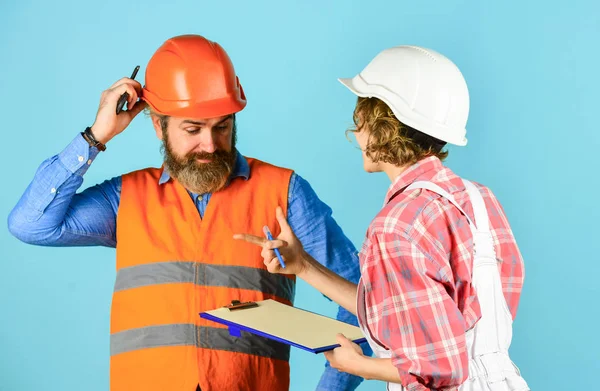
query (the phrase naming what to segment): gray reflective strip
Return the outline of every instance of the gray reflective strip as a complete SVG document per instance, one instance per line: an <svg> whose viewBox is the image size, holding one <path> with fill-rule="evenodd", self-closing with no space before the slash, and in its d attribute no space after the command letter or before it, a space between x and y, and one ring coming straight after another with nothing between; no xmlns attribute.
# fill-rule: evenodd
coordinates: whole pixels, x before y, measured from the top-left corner
<svg viewBox="0 0 600 391"><path fill-rule="evenodd" d="M169 283L194 283L194 262L161 262L129 267L120 269L117 273L114 291L117 291L151 285Z"/></svg>
<svg viewBox="0 0 600 391"><path fill-rule="evenodd" d="M289 360L290 352L290 346L273 340L243 331L241 331L241 337L235 337L230 335L228 329L205 327L198 327L199 337L199 347L208 349L229 351L254 355L287 361Z"/></svg>
<svg viewBox="0 0 600 391"><path fill-rule="evenodd" d="M238 266L228 266L176 261L146 264L120 269L117 274L115 286L115 291L118 291L151 285L167 283L193 283L206 286L222 286L232 288L254 290L269 294L292 301L295 291L295 283L290 279L281 275L270 273L263 269Z"/></svg>
<svg viewBox="0 0 600 391"><path fill-rule="evenodd" d="M111 334L110 339L110 350L111 356L126 352L147 348L168 346L195 345L195 324L172 324L170 325L152 326L128 330Z"/></svg>
<svg viewBox="0 0 600 391"><path fill-rule="evenodd" d="M209 286L220 286L258 291L269 294L292 301L295 293L295 282L288 278L278 274L271 274L267 270L261 269L238 266L227 266L219 265L199 264L199 270L197 284Z"/></svg>
<svg viewBox="0 0 600 391"><path fill-rule="evenodd" d="M282 343L242 331L241 337L232 337L227 329L197 326L193 324L173 324L171 325L152 326L134 329L112 334L110 341L110 348L111 356L123 353L142 349L158 347L189 345L202 348L242 353L287 361L289 360L290 347Z"/></svg>

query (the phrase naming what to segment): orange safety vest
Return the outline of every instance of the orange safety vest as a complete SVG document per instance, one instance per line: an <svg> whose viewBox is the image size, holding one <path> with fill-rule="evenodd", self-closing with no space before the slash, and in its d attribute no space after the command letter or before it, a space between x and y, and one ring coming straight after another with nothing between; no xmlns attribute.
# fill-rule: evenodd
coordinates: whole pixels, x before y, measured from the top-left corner
<svg viewBox="0 0 600 391"><path fill-rule="evenodd" d="M289 346L258 336L243 332L240 338L231 336L225 326L201 318L198 313L230 304L232 300L249 301L272 299L291 305L295 290L295 277L269 274L255 245L232 239L234 233L250 233L261 235L263 225L268 225L275 236L280 232L275 213L276 205L287 211L288 191L292 171L267 164L258 160L248 159L251 170L250 179L236 178L222 191L214 193L202 218L185 188L175 180L159 185L161 170L153 168L133 172L123 176L117 223L117 273L111 312L111 351L110 382L112 391L195 391L198 383L203 391L273 391L289 389Z"/></svg>

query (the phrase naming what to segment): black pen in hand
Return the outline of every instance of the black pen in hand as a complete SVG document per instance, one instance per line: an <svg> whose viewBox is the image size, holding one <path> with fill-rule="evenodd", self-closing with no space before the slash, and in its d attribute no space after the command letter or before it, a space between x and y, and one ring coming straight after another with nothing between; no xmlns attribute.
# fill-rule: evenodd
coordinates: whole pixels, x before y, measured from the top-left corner
<svg viewBox="0 0 600 391"><path fill-rule="evenodd" d="M126 92L125 91L120 97L117 103L116 110L116 111L117 116L122 110L125 104L128 100L130 95ZM140 66L138 66L140 65L136 66L130 78L130 79L134 80L139 70Z"/></svg>

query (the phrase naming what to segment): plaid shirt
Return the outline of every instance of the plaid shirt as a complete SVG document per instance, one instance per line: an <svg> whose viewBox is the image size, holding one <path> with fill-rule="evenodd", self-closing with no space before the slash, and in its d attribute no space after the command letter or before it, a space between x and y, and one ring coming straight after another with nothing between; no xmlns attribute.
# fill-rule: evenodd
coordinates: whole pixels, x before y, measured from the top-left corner
<svg viewBox="0 0 600 391"><path fill-rule="evenodd" d="M471 283L473 240L467 220L448 200L431 191L419 189L403 192L406 187L416 180L431 181L450 193L473 220L473 210L462 181L436 157L429 157L410 167L393 182L387 193L384 206L370 225L360 255L362 282L365 295L366 325L375 342L391 349L393 363L399 371L402 384L410 391L435 389L454 390L468 377L468 362L465 332L474 326L481 315L477 295ZM502 261L499 265L504 296L514 319L516 314L524 277L523 261L502 207L489 189L477 184L481 191L488 211L497 257Z"/></svg>

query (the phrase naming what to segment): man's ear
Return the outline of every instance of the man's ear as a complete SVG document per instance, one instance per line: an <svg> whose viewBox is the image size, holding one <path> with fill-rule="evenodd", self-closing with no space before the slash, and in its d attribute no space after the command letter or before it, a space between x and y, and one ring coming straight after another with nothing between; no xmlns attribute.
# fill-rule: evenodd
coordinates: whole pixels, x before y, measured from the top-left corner
<svg viewBox="0 0 600 391"><path fill-rule="evenodd" d="M156 135L158 139L162 140L163 138L163 133L161 125L159 116L152 114L151 117L152 123L155 130Z"/></svg>

